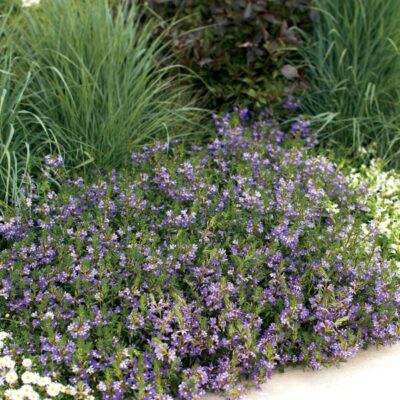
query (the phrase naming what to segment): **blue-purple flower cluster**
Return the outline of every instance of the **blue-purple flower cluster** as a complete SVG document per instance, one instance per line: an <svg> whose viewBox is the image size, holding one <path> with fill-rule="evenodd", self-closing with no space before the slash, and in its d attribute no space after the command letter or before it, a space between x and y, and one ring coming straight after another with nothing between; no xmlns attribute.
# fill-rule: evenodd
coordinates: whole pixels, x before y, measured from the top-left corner
<svg viewBox="0 0 400 400"><path fill-rule="evenodd" d="M300 363L315 368L345 360L369 344L390 344L399 340L400 289L394 263L382 255L373 221L366 226L365 205L358 200L364 197L348 185L346 178L325 158L313 155L314 137L307 122L300 118L288 127L266 112L252 119L246 109L215 120L219 135L211 144L186 151L179 145L157 144L133 155L132 166L124 173L104 175L96 183L88 184L81 179L63 184L59 192L39 189L21 205L20 209L0 220L0 234L7 242L7 248L0 253L0 313L9 315L3 329L13 333L19 343L18 352L29 354L44 374L54 374L60 382L76 387L78 395L90 393L98 399L198 399L207 391L221 391L232 398L238 397L246 382L260 383L269 378L274 367Z"/></svg>

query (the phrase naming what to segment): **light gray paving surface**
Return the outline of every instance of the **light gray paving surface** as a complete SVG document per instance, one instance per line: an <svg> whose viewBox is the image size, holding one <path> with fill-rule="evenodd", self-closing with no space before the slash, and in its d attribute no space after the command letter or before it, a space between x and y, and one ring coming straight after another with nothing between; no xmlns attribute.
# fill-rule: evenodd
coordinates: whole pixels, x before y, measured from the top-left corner
<svg viewBox="0 0 400 400"><path fill-rule="evenodd" d="M331 367L318 371L304 370L300 368L287 369L284 374L275 373L270 381L262 386L262 390L253 390L244 395L244 400L387 400L391 399L400 400L400 345L377 349L372 348L361 352L349 361L337 367ZM206 400L222 399L220 396L209 395Z"/></svg>

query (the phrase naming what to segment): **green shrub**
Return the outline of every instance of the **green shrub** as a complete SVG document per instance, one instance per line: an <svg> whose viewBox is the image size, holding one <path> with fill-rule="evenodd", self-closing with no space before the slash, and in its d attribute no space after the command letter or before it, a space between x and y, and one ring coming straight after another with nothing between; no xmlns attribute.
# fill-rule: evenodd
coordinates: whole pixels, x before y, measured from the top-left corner
<svg viewBox="0 0 400 400"><path fill-rule="evenodd" d="M87 167L88 163L103 168L119 167L125 163L132 149L157 137L165 139L174 136L190 136L196 125L197 135L203 131L196 123L201 112L193 106L195 96L184 83L185 79L179 68L171 63L161 68L157 61L165 46L165 35L153 36L155 26L153 22L139 23L140 14L136 8L123 5L112 9L104 0L42 0L40 5L22 10L18 17L14 18L14 30L13 35L15 51L19 59L17 72L21 78L31 71L31 80L25 90L24 100L27 108L41 119L42 124L29 127L32 133L43 129L50 132L64 156L68 168ZM43 145L40 141L35 147Z"/></svg>
<svg viewBox="0 0 400 400"><path fill-rule="evenodd" d="M309 23L306 6L308 0L295 1L281 0L182 0L151 0L146 2L155 12L168 21L173 20L172 34L173 42L172 51L178 55L180 62L196 71L211 91L212 95L210 102L213 107L230 108L233 103L247 104L252 103L264 105L283 96L285 92L294 90L301 80L295 68L290 66L292 62L291 52L298 44L298 38L293 29L295 25L305 26ZM200 82L199 88L204 88ZM291 77L288 80L284 75Z"/></svg>
<svg viewBox="0 0 400 400"><path fill-rule="evenodd" d="M306 60L309 85L302 102L304 111L315 117L315 121L325 126L321 135L330 139L335 143L341 143L355 151L373 142L377 143L379 156L395 165L400 165L400 9L398 0L316 0L316 18L314 24L314 31L309 44L302 53Z"/></svg>

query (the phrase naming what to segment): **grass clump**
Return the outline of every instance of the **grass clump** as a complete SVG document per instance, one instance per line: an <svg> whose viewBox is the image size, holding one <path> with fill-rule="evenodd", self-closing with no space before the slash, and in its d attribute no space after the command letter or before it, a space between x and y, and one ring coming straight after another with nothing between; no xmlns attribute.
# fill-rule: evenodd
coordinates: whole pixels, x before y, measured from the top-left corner
<svg viewBox="0 0 400 400"><path fill-rule="evenodd" d="M31 72L27 69L24 74L17 74L16 70L19 60L15 55L12 42L7 33L12 9L7 7L8 12L2 9L4 13L0 15L0 204L16 201L20 195L20 191L28 179L31 169L41 163L39 153L46 148L45 153L56 150L48 133L42 129L34 130L29 129L33 121L39 122L33 113L27 110L25 102L27 94L27 88L31 81Z"/></svg>
<svg viewBox="0 0 400 400"><path fill-rule="evenodd" d="M312 146L316 142L308 123L300 118L288 127L268 114L251 119L245 109L217 121L218 137L205 148L193 147L188 156L178 143L171 146L160 143L132 155L132 164L125 172L107 174L89 185L81 179L64 183L58 193L52 192L48 179L14 211L7 214L0 223L0 234L9 244L0 254L0 313L5 331L12 333L18 350L48 374L55 373L60 383L73 385L79 399L91 394L97 399L133 398L142 399L193 399L201 397L207 391L221 391L236 399L243 389L242 377L255 384L265 381L276 366L300 364L317 368L347 359L368 344L389 344L400 339L399 313L400 307L399 278L393 260L385 257L373 224L369 222L362 189L350 187L346 178L326 158L313 156ZM48 159L49 167L57 167L59 159Z"/></svg>
<svg viewBox="0 0 400 400"><path fill-rule="evenodd" d="M29 147L25 141L23 135L17 139L15 130L20 128L18 117L20 109L20 102L26 88L24 84L15 84L12 72L12 53L0 47L0 195L1 200L8 200L15 197L18 186L18 178L26 172L29 161Z"/></svg>
<svg viewBox="0 0 400 400"><path fill-rule="evenodd" d="M373 142L377 143L379 156L393 165L400 165L400 28L399 22L400 17L400 8L397 0L357 0L353 1L341 0L317 0L315 4L317 17L314 23L314 31L309 44L303 52L307 66L309 85L303 100L303 110L315 117L315 121L324 127L322 136L330 139L335 143L343 144L355 151Z"/></svg>
<svg viewBox="0 0 400 400"><path fill-rule="evenodd" d="M6 53L1 54L2 68L1 83L7 96L2 104L8 111L2 113L2 123L7 128L2 130L2 167L0 179L13 187L2 197L7 201L10 191L15 191L21 182L22 171L16 172L16 159L23 169L32 170L32 155L39 154L43 161L43 154L58 153L63 155L68 169L89 173L97 168L109 169L122 166L127 160L132 149L152 140L156 137L168 140L170 136L191 136L196 125L197 132L203 132L198 123L201 111L194 106L194 95L185 84L185 78L178 66L174 65L172 59L161 67L157 61L165 46L165 35L154 36L155 23L149 20L145 23L140 22L140 13L136 7L123 2L117 6L110 6L107 1L75 0L43 0L37 6L24 8L15 3L14 11L4 33L8 38Z"/></svg>

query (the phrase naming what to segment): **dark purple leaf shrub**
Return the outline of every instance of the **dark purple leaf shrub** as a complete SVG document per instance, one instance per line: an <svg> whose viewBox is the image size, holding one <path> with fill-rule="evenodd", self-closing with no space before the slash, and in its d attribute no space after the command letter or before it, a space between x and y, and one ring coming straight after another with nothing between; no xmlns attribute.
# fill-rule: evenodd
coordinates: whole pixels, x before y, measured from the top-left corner
<svg viewBox="0 0 400 400"><path fill-rule="evenodd" d="M257 384L269 378L274 367L300 364L317 368L347 359L368 344L391 344L399 339L400 288L394 264L380 253L374 224L366 222L363 192L350 189L344 176L325 158L313 155L314 137L307 122L300 118L290 126L273 119L266 111L253 121L245 109L216 121L219 136L205 148L193 148L189 155L178 145L159 144L134 155L131 168L123 173L100 177L96 183L87 184L80 180L64 184L58 193L51 191L45 181L15 212L5 216L0 223L0 232L9 245L0 255L0 306L2 329L12 332L19 345L14 351L29 354L42 367L43 373L55 373L59 381L75 385L81 394L89 388L96 399L197 399L207 391L222 391L232 398L238 397L247 380Z"/></svg>
<svg viewBox="0 0 400 400"><path fill-rule="evenodd" d="M213 95L209 103L225 109L235 102L264 105L282 98L285 93L292 93L304 88L306 84L303 71L294 66L303 63L293 50L302 46L299 34L295 27L308 31L312 25L309 8L311 2L307 0L140 0L139 4L145 4L151 8L150 16L154 17L154 13L170 23L163 23L161 29L171 37L170 52L178 58L178 63L194 70L201 78L201 82L194 82L199 90L204 90L204 82Z"/></svg>

